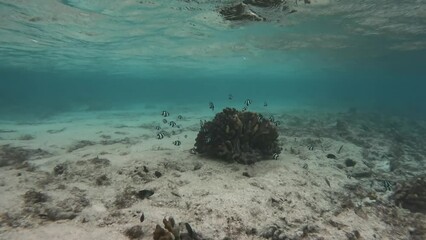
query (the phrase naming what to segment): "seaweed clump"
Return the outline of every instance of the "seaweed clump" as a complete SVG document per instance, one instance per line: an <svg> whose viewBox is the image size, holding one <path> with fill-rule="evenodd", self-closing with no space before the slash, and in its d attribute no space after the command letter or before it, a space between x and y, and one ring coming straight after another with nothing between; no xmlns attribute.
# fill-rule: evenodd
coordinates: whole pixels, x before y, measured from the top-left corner
<svg viewBox="0 0 426 240"><path fill-rule="evenodd" d="M421 213L426 214L426 175L415 178L411 180L398 185L395 191L394 195L395 203L400 206L413 212L417 212Z"/></svg>
<svg viewBox="0 0 426 240"><path fill-rule="evenodd" d="M201 124L201 128L196 138L195 149L198 153L204 154L223 159L227 161L234 161L245 164L253 164L253 163L280 153L281 149L278 144L278 133L276 127L268 120L261 115L253 112L242 112L232 108L225 108L222 112L218 113L212 121L205 122Z"/></svg>

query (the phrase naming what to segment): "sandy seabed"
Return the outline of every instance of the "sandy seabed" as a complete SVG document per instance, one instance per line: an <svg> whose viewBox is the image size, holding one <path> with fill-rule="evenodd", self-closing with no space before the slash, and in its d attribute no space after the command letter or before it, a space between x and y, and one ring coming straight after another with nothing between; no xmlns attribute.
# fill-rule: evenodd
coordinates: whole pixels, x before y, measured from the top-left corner
<svg viewBox="0 0 426 240"><path fill-rule="evenodd" d="M80 240L99 239L129 239L129 229L135 226L142 231L133 238L151 239L156 225L162 223L164 217L173 216L177 222L187 223L204 239L426 239L426 218L424 214L412 212L396 205L393 196L398 184L425 173L426 158L426 122L386 116L375 113L362 113L353 109L346 111L272 110L264 116L272 115L281 123L278 127L283 150L278 159L261 161L249 166L208 158L190 153L200 126L200 120L210 120L215 115L207 110L199 111L189 108L168 109L171 114L167 119L175 121L179 128L162 123L161 108L151 106L139 111L109 111L68 113L30 122L0 121L0 239L76 239ZM163 139L157 139L156 125L168 133ZM172 143L179 139L182 144L178 147ZM144 221L139 220L143 213Z"/></svg>

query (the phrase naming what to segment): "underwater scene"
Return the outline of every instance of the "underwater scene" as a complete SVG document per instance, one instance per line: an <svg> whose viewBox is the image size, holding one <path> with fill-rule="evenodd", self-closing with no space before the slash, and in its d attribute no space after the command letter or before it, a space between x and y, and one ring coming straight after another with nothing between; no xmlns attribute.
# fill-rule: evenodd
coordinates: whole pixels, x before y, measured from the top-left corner
<svg viewBox="0 0 426 240"><path fill-rule="evenodd" d="M150 239L161 240L387 240L426 240L426 0L85 0L0 0L0 239L17 240L57 239L102 240Z"/></svg>

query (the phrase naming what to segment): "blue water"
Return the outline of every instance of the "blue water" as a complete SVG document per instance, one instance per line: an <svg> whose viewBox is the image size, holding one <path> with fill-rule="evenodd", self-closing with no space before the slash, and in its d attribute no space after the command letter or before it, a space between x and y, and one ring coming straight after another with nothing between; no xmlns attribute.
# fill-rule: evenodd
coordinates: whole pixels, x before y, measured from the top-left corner
<svg viewBox="0 0 426 240"><path fill-rule="evenodd" d="M190 104L226 101L228 94L233 94L239 102L249 97L256 103L270 102L276 106L302 106L345 109L355 107L360 110L422 118L426 117L426 84L425 80L426 44L425 19L420 14L425 4L421 1L415 6L407 1L362 1L358 4L336 1L314 1L310 4L291 5L299 12L283 16L271 13L271 21L230 23L217 14L217 8L230 1L119 1L46 1L42 4L1 0L0 5L0 118L42 117L75 110L95 110L124 109L141 104Z"/></svg>

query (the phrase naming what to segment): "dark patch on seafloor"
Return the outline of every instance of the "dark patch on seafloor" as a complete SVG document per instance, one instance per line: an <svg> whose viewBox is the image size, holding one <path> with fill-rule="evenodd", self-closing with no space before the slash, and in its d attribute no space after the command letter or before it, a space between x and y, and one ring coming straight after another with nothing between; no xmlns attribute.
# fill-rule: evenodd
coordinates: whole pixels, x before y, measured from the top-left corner
<svg viewBox="0 0 426 240"><path fill-rule="evenodd" d="M49 156L51 154L46 151L39 148L37 149L28 149L21 147L15 147L8 145L4 145L0 146L0 167L7 166L19 166L23 164L28 160L37 159Z"/></svg>

